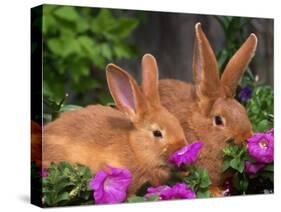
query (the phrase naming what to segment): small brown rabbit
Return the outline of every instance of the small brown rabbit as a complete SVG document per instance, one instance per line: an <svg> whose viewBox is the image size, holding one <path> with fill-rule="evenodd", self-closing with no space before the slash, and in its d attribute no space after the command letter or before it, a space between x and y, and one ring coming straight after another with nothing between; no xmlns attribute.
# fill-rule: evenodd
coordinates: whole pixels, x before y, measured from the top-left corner
<svg viewBox="0 0 281 212"><path fill-rule="evenodd" d="M245 42L229 61L221 77L219 75L218 67L215 55L201 27L200 23L195 24L195 42L193 60L194 85L182 81L169 79L164 80L160 80L159 85L161 102L168 110L178 118L184 130L187 141L192 142L198 140L205 142L205 144L201 151L198 159L196 165L207 168L214 187L222 185L223 178L221 173L222 157L222 149L226 146L227 140L234 139L239 142L243 142L244 140L252 135L252 127L245 109L234 97L238 83L251 59L254 55L257 43L257 37L252 33Z"/></svg>
<svg viewBox="0 0 281 212"><path fill-rule="evenodd" d="M52 162L67 161L87 165L95 172L105 168L105 165L116 167L129 169L133 175L133 179L129 189L130 194L134 193L143 184L148 182L154 185L159 185L169 178L170 174L170 167L168 163L168 158L170 154L187 144L183 131L178 120L161 105L158 88L158 70L156 62L151 56L145 55L142 60L142 64L144 72L149 72L144 82L144 87L143 92L139 87L134 79L126 72L116 65L110 64L106 67L107 82L112 96L116 104L120 111L107 106L95 105L89 106L83 109L64 113L57 119L47 125L44 129L43 154L43 166L46 167Z"/></svg>

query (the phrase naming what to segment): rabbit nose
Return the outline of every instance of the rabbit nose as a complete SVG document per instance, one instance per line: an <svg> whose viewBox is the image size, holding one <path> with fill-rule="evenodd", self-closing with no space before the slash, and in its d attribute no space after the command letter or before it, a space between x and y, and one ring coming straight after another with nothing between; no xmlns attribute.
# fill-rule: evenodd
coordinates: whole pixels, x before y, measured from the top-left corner
<svg viewBox="0 0 281 212"><path fill-rule="evenodd" d="M235 140L237 144L246 143L247 139L253 136L254 134L255 133L251 130L252 131L248 131L243 134L236 136L235 135Z"/></svg>
<svg viewBox="0 0 281 212"><path fill-rule="evenodd" d="M248 138L252 137L254 134L255 133L251 130L249 133L249 134Z"/></svg>

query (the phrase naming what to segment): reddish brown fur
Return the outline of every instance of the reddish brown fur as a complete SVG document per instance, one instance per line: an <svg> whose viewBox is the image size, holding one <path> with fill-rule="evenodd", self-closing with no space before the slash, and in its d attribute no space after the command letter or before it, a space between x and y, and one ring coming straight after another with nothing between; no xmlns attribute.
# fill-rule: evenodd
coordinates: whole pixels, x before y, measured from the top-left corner
<svg viewBox="0 0 281 212"><path fill-rule="evenodd" d="M170 168L168 164L168 156L173 152L186 144L184 133L178 120L172 115L158 102L150 103L138 87L130 75L115 65L108 65L107 70L109 87L118 107L121 111L109 107L98 105L89 106L83 109L64 113L57 119L49 124L44 128L43 151L43 166L46 167L52 162L66 161L83 164L89 166L94 173L105 168L105 164L115 167L121 167L128 168L131 172L133 176L133 180L129 188L129 193L132 194L144 183L149 182L154 185L159 185L170 177ZM128 79L134 94L135 107L131 107L124 103L123 99L119 97L122 88L118 88L118 77L125 77L122 79ZM157 129L163 131L163 138L158 138L154 137L152 132ZM147 89L153 89L152 84L156 82L151 82ZM151 95L158 95L158 92L147 92ZM157 69L149 71L153 74L157 74ZM143 60L150 60L149 56L145 56ZM143 104L135 104L140 101L144 101Z"/></svg>
<svg viewBox="0 0 281 212"><path fill-rule="evenodd" d="M233 97L233 90L238 84L238 78L240 78L253 55L256 47L256 38L252 33L250 37L233 57L223 76L224 81L210 80L211 79L217 79L217 76L211 76L215 74L218 75L218 71L214 55L199 23L195 26L196 32L196 39L194 53L193 64L195 79L195 84L190 84L177 80L168 79L166 80L161 80L159 85L161 102L168 110L178 118L184 130L186 138L190 143L199 140L204 141L204 146L196 163L197 166L203 167L208 169L209 174L214 186L220 186L224 177L221 173L222 157L222 149L227 145L226 141L230 139L235 139L239 142L242 142L252 134L252 127L245 110ZM215 126L212 119L218 114L226 120L225 126ZM225 79L236 79L235 84Z"/></svg>

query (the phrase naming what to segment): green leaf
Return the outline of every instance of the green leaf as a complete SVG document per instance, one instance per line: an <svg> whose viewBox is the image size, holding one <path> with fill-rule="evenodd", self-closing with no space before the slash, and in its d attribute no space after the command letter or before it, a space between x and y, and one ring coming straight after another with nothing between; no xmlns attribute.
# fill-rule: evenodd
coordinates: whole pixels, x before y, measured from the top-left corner
<svg viewBox="0 0 281 212"><path fill-rule="evenodd" d="M224 160L221 168L221 172L225 172L229 167L230 169L230 161L228 160Z"/></svg>
<svg viewBox="0 0 281 212"><path fill-rule="evenodd" d="M64 105L64 107L63 105L59 111L60 112L72 111L80 109L84 108L83 107L75 105Z"/></svg>
<svg viewBox="0 0 281 212"><path fill-rule="evenodd" d="M158 201L159 200L159 196L157 195L152 195L148 197L147 201Z"/></svg>
<svg viewBox="0 0 281 212"><path fill-rule="evenodd" d="M143 197L134 195L132 196L130 196L127 200L127 202L132 203L140 202L144 202L145 201Z"/></svg>
<svg viewBox="0 0 281 212"><path fill-rule="evenodd" d="M54 11L54 14L58 17L62 19L67 21L71 21L73 22L79 18L79 16L75 9L75 7L69 6L60 6L59 8Z"/></svg>
<svg viewBox="0 0 281 212"><path fill-rule="evenodd" d="M202 191L198 191L196 194L196 198L207 198L211 197L211 194L209 190L200 190Z"/></svg>
<svg viewBox="0 0 281 212"><path fill-rule="evenodd" d="M209 178L208 173L206 169L203 169L201 173L201 174L200 178L201 176L200 188L206 188L211 184L211 180Z"/></svg>
<svg viewBox="0 0 281 212"><path fill-rule="evenodd" d="M113 17L111 11L108 9L100 9L98 16L92 21L91 25L91 29L94 33L101 34L113 27L116 23L116 21Z"/></svg>
<svg viewBox="0 0 281 212"><path fill-rule="evenodd" d="M274 171L274 165L273 164L270 164L266 165L263 169L263 171L267 171L272 172Z"/></svg>
<svg viewBox="0 0 281 212"><path fill-rule="evenodd" d="M112 51L109 45L110 44L104 43L100 46L101 50L100 49L101 53L106 59L111 60L112 58Z"/></svg>
<svg viewBox="0 0 281 212"><path fill-rule="evenodd" d="M136 27L139 23L137 19L127 18L120 18L117 22L115 26L110 29L107 33L111 33L109 34L111 35L107 34L108 36L112 35L119 38L119 39L123 39L127 37Z"/></svg>
<svg viewBox="0 0 281 212"><path fill-rule="evenodd" d="M89 38L90 37L86 36L82 35L84 36L80 36L77 38L77 42L79 42L82 49L83 49L87 52L85 53L91 54L92 54L92 53L94 46L94 40Z"/></svg>
<svg viewBox="0 0 281 212"><path fill-rule="evenodd" d="M243 161L239 158L233 158L230 162L230 166L234 169L240 172L241 173L243 172L244 168L244 161Z"/></svg>
<svg viewBox="0 0 281 212"><path fill-rule="evenodd" d="M63 47L63 43L58 39L54 38L55 39L49 39L47 42L47 44L50 49L53 53L58 55L62 55L62 51L61 51Z"/></svg>
<svg viewBox="0 0 281 212"><path fill-rule="evenodd" d="M268 126L269 124L267 120L266 119L261 121L260 121L257 126L256 129L257 131L262 132L266 131L269 127Z"/></svg>
<svg viewBox="0 0 281 212"><path fill-rule="evenodd" d="M63 201L68 201L70 198L68 193L67 192L63 192L65 193L60 194L56 200L56 202L57 204Z"/></svg>
<svg viewBox="0 0 281 212"><path fill-rule="evenodd" d="M89 203L89 201L92 201L92 190L89 186L89 183L92 178L92 175L89 168L82 165L72 164L65 161L58 163L52 163L48 168L48 176L43 178L43 198L46 202L46 206L58 206L62 205L83 204Z"/></svg>
<svg viewBox="0 0 281 212"><path fill-rule="evenodd" d="M123 43L119 42L120 43L116 43L113 47L113 50L116 55L119 59L124 59L122 58L130 59L131 57L135 55L135 53L133 49L129 46Z"/></svg>

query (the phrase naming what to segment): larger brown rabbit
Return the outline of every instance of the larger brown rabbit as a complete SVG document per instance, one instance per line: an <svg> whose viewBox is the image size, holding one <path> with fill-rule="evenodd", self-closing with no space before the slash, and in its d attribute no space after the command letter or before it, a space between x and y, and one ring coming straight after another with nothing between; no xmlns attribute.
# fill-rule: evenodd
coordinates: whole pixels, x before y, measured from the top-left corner
<svg viewBox="0 0 281 212"><path fill-rule="evenodd" d="M109 64L106 69L107 80L110 92L116 104L120 111L107 106L95 105L89 106L83 109L63 113L59 118L47 125L44 129L43 154L43 166L47 167L50 162L66 161L83 164L89 166L93 172L100 170L105 168L105 164L115 167L119 167L128 168L134 177L129 188L129 193L133 193L144 183L149 182L153 185L159 185L168 179L170 175L170 167L168 163L168 159L169 155L186 144L183 130L180 125L179 121L164 108L161 104L158 89L158 68L155 60L148 56L144 56L142 62L144 72L149 72L149 78L145 79L143 92L138 86L135 80L126 72L113 64Z"/></svg>
<svg viewBox="0 0 281 212"><path fill-rule="evenodd" d="M226 146L227 140L234 139L238 142L242 142L247 138L252 135L252 127L244 107L237 101L234 98L237 86L248 64L254 55L257 43L257 37L252 33L245 42L229 61L221 77L220 77L217 63L215 55L201 27L200 23L195 24L195 41L193 61L194 84L189 84L182 81L169 79L165 80L161 80L159 85L161 102L167 109L179 119L185 133L186 139L190 142L198 140L205 142L205 144L201 151L201 154L196 164L201 167L207 168L214 186L218 186L222 185L223 176L221 175L222 155L222 149Z"/></svg>

